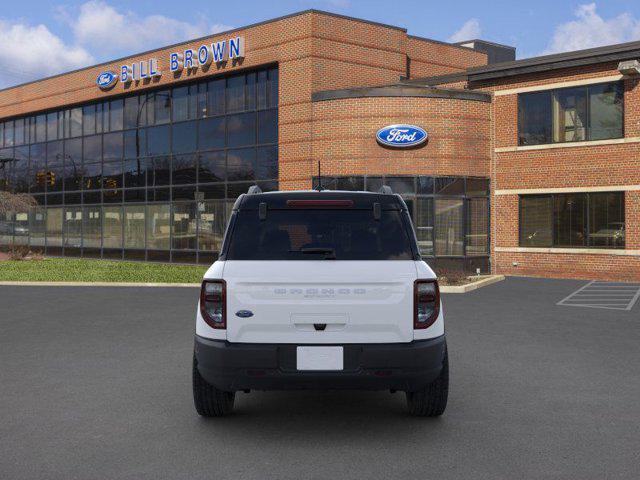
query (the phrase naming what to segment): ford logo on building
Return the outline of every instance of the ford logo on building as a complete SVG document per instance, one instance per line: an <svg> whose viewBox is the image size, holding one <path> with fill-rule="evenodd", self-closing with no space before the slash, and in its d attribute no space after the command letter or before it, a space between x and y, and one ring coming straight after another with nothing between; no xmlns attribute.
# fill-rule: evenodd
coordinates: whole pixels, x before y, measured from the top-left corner
<svg viewBox="0 0 640 480"><path fill-rule="evenodd" d="M118 79L117 75L110 71L106 71L97 76L96 82L97 86L102 90L106 90L112 87L116 83Z"/></svg>
<svg viewBox="0 0 640 480"><path fill-rule="evenodd" d="M377 141L383 145L396 148L404 148L415 147L422 144L427 141L428 136L426 131L419 127L412 125L396 124L398 125L389 125L379 130L376 135Z"/></svg>

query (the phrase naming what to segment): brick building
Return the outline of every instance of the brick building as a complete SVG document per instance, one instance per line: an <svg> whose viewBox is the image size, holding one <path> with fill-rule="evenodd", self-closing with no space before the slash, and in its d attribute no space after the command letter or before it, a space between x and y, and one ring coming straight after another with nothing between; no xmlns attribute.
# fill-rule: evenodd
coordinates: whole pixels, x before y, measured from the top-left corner
<svg viewBox="0 0 640 480"><path fill-rule="evenodd" d="M425 260L439 268L514 274L640 279L640 119L636 111L640 93L633 70L618 71L618 62L640 58L640 43L517 61L513 48L480 40L451 44L409 35L401 28L311 10L10 88L0 91L0 188L31 194L39 204L32 212L14 212L0 219L0 243L30 244L55 255L208 263L216 259L230 204L251 185L258 184L263 190L312 188L318 184L318 161L324 188L377 190L384 183L402 195L410 208ZM421 127L429 140L413 148L395 148L377 141L376 133L384 127L399 124Z"/></svg>

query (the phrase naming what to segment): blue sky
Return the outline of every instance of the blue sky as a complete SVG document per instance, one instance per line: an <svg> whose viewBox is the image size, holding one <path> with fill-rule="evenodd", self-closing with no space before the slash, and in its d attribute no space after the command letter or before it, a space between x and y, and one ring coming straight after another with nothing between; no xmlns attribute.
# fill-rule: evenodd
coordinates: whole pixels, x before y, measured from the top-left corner
<svg viewBox="0 0 640 480"><path fill-rule="evenodd" d="M0 88L191 38L253 23L309 8L315 8L404 27L412 34L442 40L456 41L475 37L516 46L519 58L640 39L640 1L622 0L579 1L545 0L479 2L475 0L458 0L454 2L409 0L238 0L234 1L150 0L123 1L119 0L4 0L0 12Z"/></svg>

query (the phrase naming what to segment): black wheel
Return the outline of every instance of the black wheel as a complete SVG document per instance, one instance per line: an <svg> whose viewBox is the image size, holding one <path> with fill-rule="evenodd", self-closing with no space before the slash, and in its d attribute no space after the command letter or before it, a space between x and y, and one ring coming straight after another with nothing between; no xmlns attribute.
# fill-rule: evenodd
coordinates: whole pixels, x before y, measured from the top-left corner
<svg viewBox="0 0 640 480"><path fill-rule="evenodd" d="M209 384L200 374L197 367L197 362L194 354L192 371L193 393L195 407L199 415L207 417L218 417L223 416L232 412L235 398L235 393L222 391Z"/></svg>
<svg viewBox="0 0 640 480"><path fill-rule="evenodd" d="M439 416L443 414L446 408L448 396L449 377L448 360L448 353L445 349L445 353L442 371L438 377L424 389L414 392L406 392L407 404L409 413L414 416L431 417Z"/></svg>

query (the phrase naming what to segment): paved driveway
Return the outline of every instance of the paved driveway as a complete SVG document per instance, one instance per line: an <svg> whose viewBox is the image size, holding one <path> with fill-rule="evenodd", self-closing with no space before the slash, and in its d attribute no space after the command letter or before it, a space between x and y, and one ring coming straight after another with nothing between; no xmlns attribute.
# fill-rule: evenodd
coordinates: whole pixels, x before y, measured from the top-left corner
<svg viewBox="0 0 640 480"><path fill-rule="evenodd" d="M164 289L0 287L0 479L120 479L205 478L308 479L312 478L565 479L638 478L640 427L640 305L629 311L561 307L555 304L587 282L513 278L465 295L444 295L451 362L450 406L442 419L417 419L405 415L403 395L386 393L312 392L238 394L237 414L225 419L203 420L196 415L192 405L190 374L195 289Z"/></svg>

